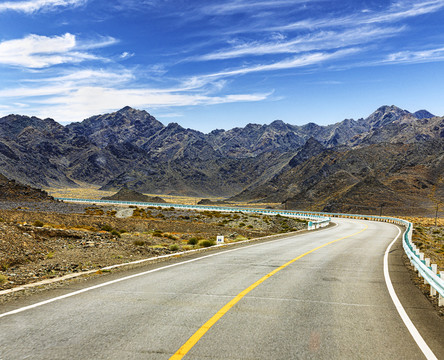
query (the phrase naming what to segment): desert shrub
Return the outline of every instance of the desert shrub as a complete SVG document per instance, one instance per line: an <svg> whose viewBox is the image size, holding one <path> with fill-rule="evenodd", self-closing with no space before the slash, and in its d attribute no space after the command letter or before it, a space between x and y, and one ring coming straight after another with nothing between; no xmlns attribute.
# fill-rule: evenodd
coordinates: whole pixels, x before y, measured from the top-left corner
<svg viewBox="0 0 444 360"><path fill-rule="evenodd" d="M179 249L179 245L175 244L171 244L173 245L170 245L169 250L172 251L178 251Z"/></svg>
<svg viewBox="0 0 444 360"><path fill-rule="evenodd" d="M101 230L105 231L110 232L113 230L112 226L109 225L109 224L105 224L101 226Z"/></svg>
<svg viewBox="0 0 444 360"><path fill-rule="evenodd" d="M117 230L113 230L112 229L111 234L119 238L121 237L121 235Z"/></svg>
<svg viewBox="0 0 444 360"><path fill-rule="evenodd" d="M104 213L105 212L101 209L93 207L88 207L90 208L85 208L85 214L88 215L103 215Z"/></svg>
<svg viewBox="0 0 444 360"><path fill-rule="evenodd" d="M189 239L187 243L189 244L187 245L193 245L193 246L198 244L198 239L195 237L193 237Z"/></svg>
<svg viewBox="0 0 444 360"><path fill-rule="evenodd" d="M54 256L54 252L52 251L50 251L46 256L47 259L52 259Z"/></svg>
<svg viewBox="0 0 444 360"><path fill-rule="evenodd" d="M152 235L156 237L163 237L163 233L159 230L154 230Z"/></svg>
<svg viewBox="0 0 444 360"><path fill-rule="evenodd" d="M44 223L42 221L36 220L33 224L34 226L39 227L43 227Z"/></svg>
<svg viewBox="0 0 444 360"><path fill-rule="evenodd" d="M136 217L147 217L147 215L144 209L143 209L136 207L133 211L133 215L131 216Z"/></svg>
<svg viewBox="0 0 444 360"><path fill-rule="evenodd" d="M163 234L163 237L170 238L168 239L174 240L178 240L178 237L175 236L171 234Z"/></svg>
<svg viewBox="0 0 444 360"><path fill-rule="evenodd" d="M141 240L134 240L133 243L134 245L139 246L143 246L145 245L145 241Z"/></svg>
<svg viewBox="0 0 444 360"><path fill-rule="evenodd" d="M9 279L4 275L0 274L0 285L4 284Z"/></svg>
<svg viewBox="0 0 444 360"><path fill-rule="evenodd" d="M248 225L247 228L252 229L253 227L253 225Z"/></svg>
<svg viewBox="0 0 444 360"><path fill-rule="evenodd" d="M200 241L199 241L198 245L202 247L210 247L214 245L214 241L210 241L210 240L205 239Z"/></svg>
<svg viewBox="0 0 444 360"><path fill-rule="evenodd" d="M244 227L246 224L244 222L240 222L242 223L239 223L239 227Z"/></svg>
<svg viewBox="0 0 444 360"><path fill-rule="evenodd" d="M85 230L94 232L98 231L98 229L92 226L86 225L77 225L73 227L71 227L71 229L76 230ZM52 227L58 227L54 225L53 225Z"/></svg>

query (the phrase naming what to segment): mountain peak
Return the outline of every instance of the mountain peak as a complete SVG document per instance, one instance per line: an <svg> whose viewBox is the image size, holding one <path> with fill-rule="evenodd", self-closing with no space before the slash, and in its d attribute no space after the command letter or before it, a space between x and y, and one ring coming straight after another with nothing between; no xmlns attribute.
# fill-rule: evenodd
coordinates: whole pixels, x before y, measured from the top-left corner
<svg viewBox="0 0 444 360"><path fill-rule="evenodd" d="M411 115L409 112L398 107L393 105L389 106L385 105L380 107L374 112L365 120L370 127L374 129L379 128L393 122L398 120L407 115Z"/></svg>
<svg viewBox="0 0 444 360"><path fill-rule="evenodd" d="M125 112L135 110L134 108L133 110L133 108L129 106L126 106L124 107L118 111L116 112Z"/></svg>
<svg viewBox="0 0 444 360"><path fill-rule="evenodd" d="M423 109L422 109L417 111L412 115L414 116L418 119L420 120L425 119L432 118L436 116L434 115L428 111Z"/></svg>

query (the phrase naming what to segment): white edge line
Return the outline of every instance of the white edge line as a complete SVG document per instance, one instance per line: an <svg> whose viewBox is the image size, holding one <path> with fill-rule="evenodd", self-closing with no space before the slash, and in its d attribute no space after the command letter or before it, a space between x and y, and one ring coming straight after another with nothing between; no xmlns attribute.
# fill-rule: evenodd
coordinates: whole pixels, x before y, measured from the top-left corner
<svg viewBox="0 0 444 360"><path fill-rule="evenodd" d="M188 260L154 269L124 277L89 287L53 298L20 308L7 312L0 314L0 318L15 314L41 306L50 303L80 294L85 292L130 279L169 268L189 263L196 261L223 254L240 250L251 247L258 246L265 243L260 243L254 244L238 248L228 250L208 255L193 259ZM288 237L280 238L275 240L267 241L266 243L278 241L292 237L290 236L286 236ZM233 243L233 244L238 244L242 242ZM328 229L322 229L323 231ZM252 241L251 239L246 241ZM125 265L131 265L129 263Z"/></svg>
<svg viewBox="0 0 444 360"><path fill-rule="evenodd" d="M392 242L388 246L385 252L384 257L384 265L383 263L385 281L390 295L395 306L400 316L411 335L425 356L429 360L437 360L437 358L424 340L407 314L398 297L397 296L391 281L388 268L388 255L390 250L392 246L398 239L401 233L400 227L398 230L398 234Z"/></svg>

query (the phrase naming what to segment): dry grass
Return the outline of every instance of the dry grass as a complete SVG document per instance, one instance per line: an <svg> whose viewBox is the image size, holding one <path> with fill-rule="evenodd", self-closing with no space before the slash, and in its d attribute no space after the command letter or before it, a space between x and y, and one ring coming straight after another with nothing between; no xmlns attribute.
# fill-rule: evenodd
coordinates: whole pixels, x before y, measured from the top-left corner
<svg viewBox="0 0 444 360"><path fill-rule="evenodd" d="M435 218L427 217L399 217L406 220L414 224L414 226L426 226L428 227L435 226ZM444 227L444 218L439 218L438 217L437 222L438 227Z"/></svg>
<svg viewBox="0 0 444 360"><path fill-rule="evenodd" d="M79 183L80 187L66 188L45 188L44 190L48 192L52 196L60 198L89 199L101 199L102 197L114 195L117 191L107 191L99 190L100 186L98 185L93 185L85 183ZM169 203L175 204L196 205L203 197L182 196L178 195L154 194L145 193L144 195L151 196L151 197L158 196L162 198ZM282 204L276 203L271 204L269 203L257 203L253 204L245 203L236 203L231 206L242 207L252 207L257 208L278 207ZM221 201L226 199L220 197L204 197L214 201Z"/></svg>
<svg viewBox="0 0 444 360"><path fill-rule="evenodd" d="M100 199L105 196L111 196L116 192L111 191L107 191L99 190L100 186L96 185L85 184L81 184L80 183L81 187L71 188L45 188L44 190L48 192L51 196L64 198L87 199Z"/></svg>
<svg viewBox="0 0 444 360"><path fill-rule="evenodd" d="M71 188L45 188L44 190L48 192L51 196L63 198L86 199L101 199L102 197L114 195L117 191L107 191L99 190L100 186L96 185L86 184L81 184L80 183L81 187ZM201 199L200 197L178 196L168 195L150 194L146 193L145 195L150 196L159 196L169 203L173 203L190 205L197 204ZM221 200L219 198L211 200Z"/></svg>
<svg viewBox="0 0 444 360"><path fill-rule="evenodd" d="M430 258L432 263L438 264L438 271L444 270L444 219L440 218L437 219L437 225L435 228L435 218L417 217L405 217L405 219L413 223L414 227L413 236L413 241L420 249L424 253L426 258Z"/></svg>

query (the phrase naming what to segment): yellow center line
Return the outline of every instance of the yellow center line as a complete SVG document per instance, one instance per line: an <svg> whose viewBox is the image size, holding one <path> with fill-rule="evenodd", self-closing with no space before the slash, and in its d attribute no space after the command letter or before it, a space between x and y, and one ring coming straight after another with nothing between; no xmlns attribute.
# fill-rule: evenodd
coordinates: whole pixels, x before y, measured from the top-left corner
<svg viewBox="0 0 444 360"><path fill-rule="evenodd" d="M170 357L170 360L178 360L183 358L205 334L208 330L232 308L236 304L245 296L262 283L269 278L296 261L317 250L339 241L359 234L367 229L367 224L365 228L355 233L329 242L319 246L289 261L283 265L269 273L257 281L241 292L225 305L198 330L189 338L185 344L181 346L179 350L174 355Z"/></svg>

